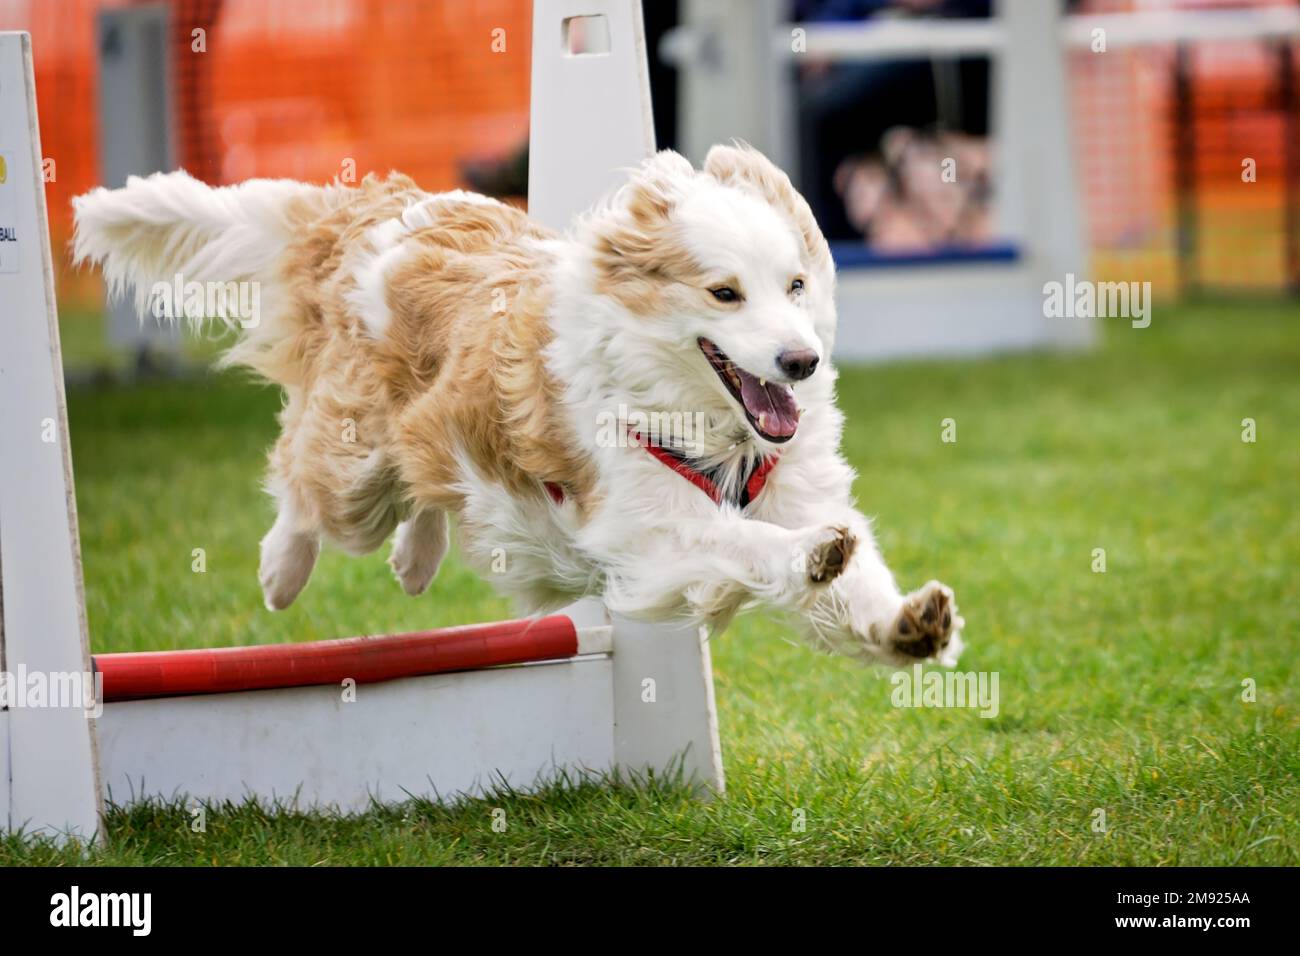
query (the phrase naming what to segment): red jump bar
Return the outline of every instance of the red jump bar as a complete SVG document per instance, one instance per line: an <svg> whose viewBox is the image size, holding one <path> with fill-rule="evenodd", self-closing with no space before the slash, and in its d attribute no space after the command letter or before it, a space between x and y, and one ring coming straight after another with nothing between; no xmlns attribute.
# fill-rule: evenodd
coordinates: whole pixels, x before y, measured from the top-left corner
<svg viewBox="0 0 1300 956"><path fill-rule="evenodd" d="M471 625L404 634L368 636L294 644L95 655L94 666L103 677L102 698L106 702L340 683L348 677L360 684L430 674L571 657L579 653L578 632L569 616L555 615L540 618Z"/></svg>

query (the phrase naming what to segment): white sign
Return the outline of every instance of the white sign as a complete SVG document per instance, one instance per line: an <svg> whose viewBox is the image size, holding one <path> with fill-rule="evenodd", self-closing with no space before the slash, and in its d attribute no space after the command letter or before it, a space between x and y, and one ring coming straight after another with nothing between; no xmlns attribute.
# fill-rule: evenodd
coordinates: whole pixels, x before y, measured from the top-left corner
<svg viewBox="0 0 1300 956"><path fill-rule="evenodd" d="M0 150L0 273L18 273L20 266L20 262L17 221L16 185L15 181L17 170L12 153Z"/></svg>

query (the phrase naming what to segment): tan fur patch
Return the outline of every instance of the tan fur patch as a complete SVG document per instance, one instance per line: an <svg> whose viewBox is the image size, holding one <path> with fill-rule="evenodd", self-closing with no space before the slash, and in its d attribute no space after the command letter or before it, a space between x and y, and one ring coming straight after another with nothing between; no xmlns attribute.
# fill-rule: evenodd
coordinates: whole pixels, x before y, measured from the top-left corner
<svg viewBox="0 0 1300 956"><path fill-rule="evenodd" d="M699 286L706 282L706 277L684 244L672 229L672 213L678 198L674 193L672 182L644 176L630 184L626 217L608 218L597 231L595 244L596 290L616 300L632 314L642 316L663 315L667 310L676 285Z"/></svg>
<svg viewBox="0 0 1300 956"><path fill-rule="evenodd" d="M414 501L424 508L461 509L459 455L467 456L481 474L504 485L514 495L545 496L541 482L556 482L587 514L593 502L594 468L578 448L559 407L560 387L546 371L543 355L550 338L544 263L534 241L550 235L515 208L453 200L434 204L428 216L433 223L406 235L409 252L387 274L387 301L393 320L377 339L346 300L355 283L347 267L347 250L365 244L367 229L396 217L425 195L406 177L394 174L384 181L369 176L356 188L328 187L293 211L303 237L286 252L282 265L289 294L276 321L290 324L290 334L249 338L232 352L231 360L248 365L286 390L281 436L271 455L271 486L279 493L292 495L303 517L351 550L362 553L378 547Z"/></svg>

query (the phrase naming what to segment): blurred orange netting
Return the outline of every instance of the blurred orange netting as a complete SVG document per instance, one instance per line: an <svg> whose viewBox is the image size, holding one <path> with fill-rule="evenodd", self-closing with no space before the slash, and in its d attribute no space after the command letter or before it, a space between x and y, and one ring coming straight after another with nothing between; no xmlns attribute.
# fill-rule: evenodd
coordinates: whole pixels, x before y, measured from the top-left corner
<svg viewBox="0 0 1300 956"><path fill-rule="evenodd" d="M429 190L459 186L458 164L468 158L506 154L528 136L530 0L168 0L172 18L172 92L179 163L212 184L266 175L330 181L352 160L357 174L400 168ZM1300 284L1296 247L1298 172L1295 42L1218 40L1187 45L1067 53L1080 189L1095 271L1101 278L1150 278L1163 288L1294 291ZM100 10L133 6L126 0L0 0L0 29L26 29L33 34L43 149L56 174L47 187L55 247L69 237L69 199L99 182L95 18ZM1287 2L1087 0L1077 12L1291 5ZM91 272L75 275L58 255L61 302L97 304L101 288ZM1256 182L1243 183L1243 160L1255 160ZM206 53L194 53L194 30L204 30Z"/></svg>
<svg viewBox="0 0 1300 956"><path fill-rule="evenodd" d="M1150 278L1162 289L1233 291L1300 292L1300 264L1297 260L1300 177L1300 115L1297 111L1296 41L1233 39L1112 50L1103 54L1075 50L1068 55L1075 148L1094 271L1104 278ZM1081 6L1080 13L1220 9L1297 5L1289 0L1272 3L1235 0L1158 2L1090 0Z"/></svg>
<svg viewBox="0 0 1300 956"><path fill-rule="evenodd" d="M358 179L370 171L402 170L430 190L458 186L460 160L504 154L525 142L528 132L531 2L519 0L170 0L174 122L178 164L214 185L263 175L326 182L354 168ZM47 186L52 234L57 250L70 238L70 198L100 183L95 19L100 10L149 5L116 0L0 0L0 29L28 29L33 38L43 153L54 162L54 178ZM60 302L99 303L102 288L89 271L77 276L57 254ZM195 30L201 30L205 52L195 52Z"/></svg>

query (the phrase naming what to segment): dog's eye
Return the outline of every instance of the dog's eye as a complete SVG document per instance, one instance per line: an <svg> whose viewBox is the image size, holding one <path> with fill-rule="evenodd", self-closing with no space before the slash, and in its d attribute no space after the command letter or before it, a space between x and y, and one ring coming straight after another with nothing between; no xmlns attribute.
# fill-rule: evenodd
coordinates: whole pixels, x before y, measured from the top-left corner
<svg viewBox="0 0 1300 956"><path fill-rule="evenodd" d="M739 296L735 289L727 286L723 286L709 290L716 300L726 303L735 302L739 300Z"/></svg>
<svg viewBox="0 0 1300 956"><path fill-rule="evenodd" d="M805 286L804 280L800 278L795 278L792 282L790 288L790 294L796 294L803 291Z"/></svg>

